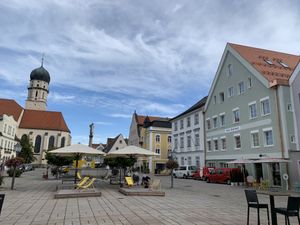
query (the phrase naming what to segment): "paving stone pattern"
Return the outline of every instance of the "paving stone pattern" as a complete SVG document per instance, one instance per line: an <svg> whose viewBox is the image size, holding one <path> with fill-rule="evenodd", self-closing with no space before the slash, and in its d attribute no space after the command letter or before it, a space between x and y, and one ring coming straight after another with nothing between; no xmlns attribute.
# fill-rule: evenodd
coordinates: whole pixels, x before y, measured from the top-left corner
<svg viewBox="0 0 300 225"><path fill-rule="evenodd" d="M102 197L59 199L54 199L55 187L60 181L52 179L46 181L42 179L43 169L37 169L34 171L23 173L21 178L16 179L15 190L9 190L11 179L6 177L4 186L0 188L0 193L6 193L5 200L0 218L0 225L97 225L101 224L114 225L130 224L135 225L151 224L155 225L166 224L177 224L187 225L191 224L206 225L245 225L247 208L243 188L217 184L208 184L204 182L191 180L175 179L174 189L170 189L170 177L159 177L162 181L162 188L166 193L166 197L138 196L125 196L118 192L118 187L115 185L110 185L105 181L100 181L100 187L102 191ZM276 199L276 206L286 206L286 198L280 197ZM250 224L256 224L256 211L254 209L251 213ZM267 224L266 217L266 211L261 211L261 224ZM261 202L269 202L267 196L259 196ZM278 216L278 225L284 224L284 217ZM296 220L292 219L290 224L297 224Z"/></svg>

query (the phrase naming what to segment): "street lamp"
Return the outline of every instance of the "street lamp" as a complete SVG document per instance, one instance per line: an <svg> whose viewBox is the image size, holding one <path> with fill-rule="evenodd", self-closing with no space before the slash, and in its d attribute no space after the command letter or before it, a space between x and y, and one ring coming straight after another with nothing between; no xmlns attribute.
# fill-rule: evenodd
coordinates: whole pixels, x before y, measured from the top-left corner
<svg viewBox="0 0 300 225"><path fill-rule="evenodd" d="M18 142L18 143L14 145L14 150L16 151L16 155L17 157L20 152L21 152L22 148L21 144Z"/></svg>

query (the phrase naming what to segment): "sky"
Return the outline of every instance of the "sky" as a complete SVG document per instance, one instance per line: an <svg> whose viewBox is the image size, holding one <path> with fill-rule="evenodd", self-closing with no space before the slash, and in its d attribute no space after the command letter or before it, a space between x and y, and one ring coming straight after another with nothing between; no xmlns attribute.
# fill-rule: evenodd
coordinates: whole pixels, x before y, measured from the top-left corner
<svg viewBox="0 0 300 225"><path fill-rule="evenodd" d="M71 132L73 143L88 143L89 125L93 122L95 126L94 143L106 142L107 137L113 137L121 133L128 138L132 114L136 110L137 114L167 117L172 117L182 112L207 95L225 47L228 42L300 55L300 0L279 1L275 0L180 0L71 0L28 0L24 1L14 0L0 0L0 98L14 99L23 106L25 105L30 72L41 65L41 58L44 53L44 66L49 72L51 76L47 110L62 112Z"/></svg>

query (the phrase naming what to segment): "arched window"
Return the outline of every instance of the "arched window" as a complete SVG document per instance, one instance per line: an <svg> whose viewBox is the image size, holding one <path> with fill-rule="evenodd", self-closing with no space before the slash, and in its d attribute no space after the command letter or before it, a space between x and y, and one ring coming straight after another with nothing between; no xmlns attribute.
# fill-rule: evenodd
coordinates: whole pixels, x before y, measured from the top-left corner
<svg viewBox="0 0 300 225"><path fill-rule="evenodd" d="M39 96L38 95L38 91L36 91L35 97Z"/></svg>
<svg viewBox="0 0 300 225"><path fill-rule="evenodd" d="M41 136L39 135L37 136L36 136L34 149L34 153L39 153L40 152L41 144Z"/></svg>
<svg viewBox="0 0 300 225"><path fill-rule="evenodd" d="M156 135L156 142L160 142L160 135Z"/></svg>
<svg viewBox="0 0 300 225"><path fill-rule="evenodd" d="M64 147L65 145L65 137L62 137L61 142L61 147Z"/></svg>
<svg viewBox="0 0 300 225"><path fill-rule="evenodd" d="M49 150L54 148L54 143L55 139L54 136L52 136L49 138L48 149Z"/></svg>

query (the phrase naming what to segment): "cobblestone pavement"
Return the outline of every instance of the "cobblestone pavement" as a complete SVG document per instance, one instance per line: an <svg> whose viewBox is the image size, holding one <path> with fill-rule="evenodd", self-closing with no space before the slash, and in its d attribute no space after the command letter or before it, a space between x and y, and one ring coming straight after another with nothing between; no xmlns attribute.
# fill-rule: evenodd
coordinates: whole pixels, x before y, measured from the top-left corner
<svg viewBox="0 0 300 225"><path fill-rule="evenodd" d="M65 199L54 199L55 188L59 181L55 180L42 180L43 169L36 169L35 171L27 172L23 174L21 178L17 178L15 186L17 190L9 190L10 182L10 178L5 178L5 185L0 188L0 193L6 193L5 200L0 218L0 225L70 225L103 224L115 225L128 224L140 225L147 224L182 224L186 225L190 224L207 225L242 225L246 224L246 212L247 210L245 196L242 188L218 184L208 184L204 182L191 180L175 179L174 188L170 190L170 177L156 177L162 180L162 188L166 193L166 197L139 197L125 196L119 193L117 186L101 182L102 196L98 197ZM276 206L286 206L286 198L280 197L276 199ZM256 212L254 209L251 213L250 224L256 224ZM261 211L261 224L267 224L266 219L266 211ZM284 217L278 216L278 225L284 224ZM259 196L260 202L268 202L268 198L264 196ZM297 224L296 220L292 217L291 224Z"/></svg>

